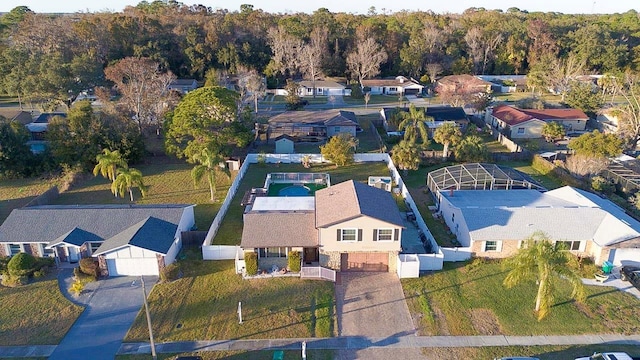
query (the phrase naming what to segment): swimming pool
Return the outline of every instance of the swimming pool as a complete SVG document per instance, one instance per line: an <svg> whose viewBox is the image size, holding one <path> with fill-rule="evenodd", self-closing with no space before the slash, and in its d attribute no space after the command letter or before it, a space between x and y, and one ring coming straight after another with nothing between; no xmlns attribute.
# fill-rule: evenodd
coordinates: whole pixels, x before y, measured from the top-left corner
<svg viewBox="0 0 640 360"><path fill-rule="evenodd" d="M278 193L279 196L309 196L310 190L308 187L300 185L294 185L283 188Z"/></svg>

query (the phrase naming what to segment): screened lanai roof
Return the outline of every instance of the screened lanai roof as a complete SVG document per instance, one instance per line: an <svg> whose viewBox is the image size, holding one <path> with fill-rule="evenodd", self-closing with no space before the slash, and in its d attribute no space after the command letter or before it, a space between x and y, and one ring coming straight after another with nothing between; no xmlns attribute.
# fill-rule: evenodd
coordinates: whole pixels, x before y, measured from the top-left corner
<svg viewBox="0 0 640 360"><path fill-rule="evenodd" d="M455 165L435 170L429 173L427 179L427 185L429 189L436 198L439 191L450 190L499 190L522 189L533 189L546 191L546 189L530 177L514 169L493 164L483 163L469 163L467 164Z"/></svg>

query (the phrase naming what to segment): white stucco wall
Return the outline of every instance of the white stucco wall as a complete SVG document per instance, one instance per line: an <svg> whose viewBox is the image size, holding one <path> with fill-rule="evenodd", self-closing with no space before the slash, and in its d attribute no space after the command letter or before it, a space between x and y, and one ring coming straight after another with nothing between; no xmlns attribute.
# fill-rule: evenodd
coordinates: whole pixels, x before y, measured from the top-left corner
<svg viewBox="0 0 640 360"><path fill-rule="evenodd" d="M439 208L442 218L451 231L455 234L458 241L462 246L467 247L471 246L471 240L467 224L460 209L452 205L445 196L441 196Z"/></svg>
<svg viewBox="0 0 640 360"><path fill-rule="evenodd" d="M399 229L399 235L398 239L401 239L402 232L402 228L382 221L364 216L347 221L325 228L319 229L319 241L322 251L351 252L382 251L400 251L401 247L400 240L396 241L373 241L373 229ZM362 241L347 242L341 241L337 241L337 229L362 229Z"/></svg>

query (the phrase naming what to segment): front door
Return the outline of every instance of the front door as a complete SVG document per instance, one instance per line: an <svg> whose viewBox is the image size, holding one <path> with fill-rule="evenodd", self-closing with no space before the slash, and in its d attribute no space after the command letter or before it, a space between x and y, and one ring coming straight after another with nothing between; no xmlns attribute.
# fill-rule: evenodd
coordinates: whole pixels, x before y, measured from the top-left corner
<svg viewBox="0 0 640 360"><path fill-rule="evenodd" d="M303 259L306 264L310 264L314 262L318 262L319 260L319 249L317 248L304 248L304 250Z"/></svg>
<svg viewBox="0 0 640 360"><path fill-rule="evenodd" d="M70 263L74 263L79 261L79 251L77 248L69 246L70 247L66 247L66 248L68 252L68 260Z"/></svg>

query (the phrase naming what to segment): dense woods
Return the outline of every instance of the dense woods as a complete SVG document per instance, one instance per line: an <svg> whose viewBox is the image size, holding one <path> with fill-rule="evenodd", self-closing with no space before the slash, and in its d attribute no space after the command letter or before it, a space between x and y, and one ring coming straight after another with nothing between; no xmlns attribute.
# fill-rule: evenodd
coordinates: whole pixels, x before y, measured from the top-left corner
<svg viewBox="0 0 640 360"><path fill-rule="evenodd" d="M320 75L345 76L358 81L363 69L352 61L365 51L379 48L380 72L382 76L404 74L425 80L448 74L521 74L543 70L551 63L550 59L573 59L592 73L612 73L640 68L640 18L634 10L621 14L591 15L568 15L556 13L528 13L513 7L505 12L473 7L461 14L437 14L430 12L402 12L378 15L373 8L368 15L337 13L321 8L310 14L271 14L243 4L237 11L216 10L200 5L189 6L173 1L140 2L117 13L85 13L58 15L38 14L19 6L0 18L1 38L0 75L2 90L11 95L63 103L73 93L108 81L104 71L106 67L128 57L145 57L159 63L162 69L181 77L203 79L210 68L233 73L252 70L269 75L271 87L286 77L306 76L311 80ZM287 54L288 49L306 55L293 57Z"/></svg>

